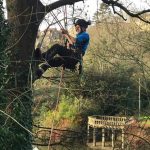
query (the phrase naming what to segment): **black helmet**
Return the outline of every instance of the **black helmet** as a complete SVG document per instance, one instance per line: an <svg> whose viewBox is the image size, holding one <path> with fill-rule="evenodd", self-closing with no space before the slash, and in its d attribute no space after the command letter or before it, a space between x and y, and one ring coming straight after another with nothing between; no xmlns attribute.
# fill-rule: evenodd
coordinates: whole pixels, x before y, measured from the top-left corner
<svg viewBox="0 0 150 150"><path fill-rule="evenodd" d="M75 21L75 26L78 25L82 27L87 28L89 24L90 25L91 25L91 21L87 21L83 19L77 19L79 20Z"/></svg>

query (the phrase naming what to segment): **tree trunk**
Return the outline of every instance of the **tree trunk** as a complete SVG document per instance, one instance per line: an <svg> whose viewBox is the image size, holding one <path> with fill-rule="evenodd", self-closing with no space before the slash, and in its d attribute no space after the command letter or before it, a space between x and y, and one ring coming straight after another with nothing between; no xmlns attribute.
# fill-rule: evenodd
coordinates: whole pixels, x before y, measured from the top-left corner
<svg viewBox="0 0 150 150"><path fill-rule="evenodd" d="M69 4L69 5L82 0L69 0L65 1L63 0L59 0L59 2L55 2L47 6L43 6L40 0L6 0L7 5L8 19L11 25L12 29L11 33L11 37L9 41L9 46L7 50L10 54L10 64L8 68L8 72L11 77L8 84L9 94L9 103L6 110L11 116L19 122L22 126L31 131L32 129L32 119L31 115L32 97L32 69L35 63L33 56L34 47L39 25L43 19L46 14L47 13L61 6ZM6 138L6 142L5 149L8 150L31 150L32 146L31 141L32 137L30 133L15 122L9 119L6 123L5 128L6 126L8 130L8 134L6 137L10 136L12 138Z"/></svg>
<svg viewBox="0 0 150 150"><path fill-rule="evenodd" d="M33 54L35 42L40 22L39 19L41 20L44 16L44 14L37 14L36 12L41 10L42 12L42 7L41 3L30 0L7 0L8 20L11 25L12 29L11 33L11 37L9 41L9 46L7 50L10 52L10 60L11 62L8 69L9 74L11 77L8 84L8 88L10 89L9 96L9 103L7 108L7 112L23 126L27 129L31 131L32 129L32 119L31 115L32 97L32 72L34 61ZM11 140L7 140L8 149L15 150L32 150L31 140L32 138L31 134L24 129L16 123L10 120L6 123L9 128L9 134L13 134L13 138ZM38 8L35 6L38 5Z"/></svg>

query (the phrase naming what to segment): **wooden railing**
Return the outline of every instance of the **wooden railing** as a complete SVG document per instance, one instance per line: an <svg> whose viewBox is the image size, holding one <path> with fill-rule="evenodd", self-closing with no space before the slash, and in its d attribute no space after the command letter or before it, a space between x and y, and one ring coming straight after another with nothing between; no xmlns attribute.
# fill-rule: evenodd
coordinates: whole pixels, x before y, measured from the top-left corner
<svg viewBox="0 0 150 150"><path fill-rule="evenodd" d="M114 128L123 129L125 127L126 117L122 117L110 116L89 116L88 119L88 125L93 126L91 127L104 128Z"/></svg>

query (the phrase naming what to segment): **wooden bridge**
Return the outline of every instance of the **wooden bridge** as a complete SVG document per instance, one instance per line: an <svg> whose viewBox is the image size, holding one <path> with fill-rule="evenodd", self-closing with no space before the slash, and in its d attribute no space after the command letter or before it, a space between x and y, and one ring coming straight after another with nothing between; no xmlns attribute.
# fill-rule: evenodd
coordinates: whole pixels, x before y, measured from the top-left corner
<svg viewBox="0 0 150 150"><path fill-rule="evenodd" d="M102 144L102 148L106 147L105 146L105 138L106 130L111 130L112 149L114 146L114 140L115 134L115 130L120 130L122 134L121 139L122 146L121 146L123 150L124 148L124 131L127 118L125 117L109 116L89 116L88 119L88 124L87 139L87 143L89 143L90 132L90 128L94 129L93 130L93 146L96 146L96 131L98 128L101 129Z"/></svg>

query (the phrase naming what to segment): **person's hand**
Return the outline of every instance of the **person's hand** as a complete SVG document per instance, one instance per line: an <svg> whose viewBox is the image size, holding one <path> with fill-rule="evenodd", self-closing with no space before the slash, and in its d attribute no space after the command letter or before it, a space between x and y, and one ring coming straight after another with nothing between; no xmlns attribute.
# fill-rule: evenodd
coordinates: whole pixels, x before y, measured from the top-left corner
<svg viewBox="0 0 150 150"><path fill-rule="evenodd" d="M63 35L64 34L68 34L68 31L64 29L61 29Z"/></svg>

